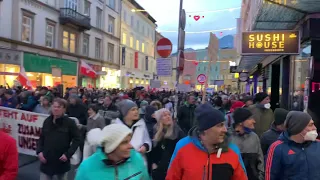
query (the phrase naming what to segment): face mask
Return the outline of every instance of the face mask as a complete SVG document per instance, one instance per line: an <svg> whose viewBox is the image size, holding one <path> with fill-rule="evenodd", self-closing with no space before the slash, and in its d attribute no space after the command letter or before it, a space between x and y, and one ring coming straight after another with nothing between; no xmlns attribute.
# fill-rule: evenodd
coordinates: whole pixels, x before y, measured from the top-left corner
<svg viewBox="0 0 320 180"><path fill-rule="evenodd" d="M315 141L318 136L318 134L316 130L311 131L307 132L305 136L304 135L304 140L307 141Z"/></svg>
<svg viewBox="0 0 320 180"><path fill-rule="evenodd" d="M253 130L247 127L243 126L243 129L246 134L250 134Z"/></svg>
<svg viewBox="0 0 320 180"><path fill-rule="evenodd" d="M271 108L271 104L269 103L265 104L264 105L265 110L266 109L270 109Z"/></svg>

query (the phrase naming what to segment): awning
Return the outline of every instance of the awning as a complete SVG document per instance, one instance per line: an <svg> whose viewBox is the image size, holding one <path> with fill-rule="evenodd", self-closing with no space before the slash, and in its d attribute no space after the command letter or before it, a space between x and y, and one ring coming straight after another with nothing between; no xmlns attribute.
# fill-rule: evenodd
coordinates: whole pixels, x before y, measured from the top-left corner
<svg viewBox="0 0 320 180"><path fill-rule="evenodd" d="M319 0L264 0L259 11L254 25L252 30L290 30L294 29L298 22L307 15L310 14L319 12L320 4Z"/></svg>
<svg viewBox="0 0 320 180"><path fill-rule="evenodd" d="M255 67L253 66L255 66L259 63L268 56L264 56L246 55L241 57L239 65L237 69L238 72L243 71L249 71Z"/></svg>

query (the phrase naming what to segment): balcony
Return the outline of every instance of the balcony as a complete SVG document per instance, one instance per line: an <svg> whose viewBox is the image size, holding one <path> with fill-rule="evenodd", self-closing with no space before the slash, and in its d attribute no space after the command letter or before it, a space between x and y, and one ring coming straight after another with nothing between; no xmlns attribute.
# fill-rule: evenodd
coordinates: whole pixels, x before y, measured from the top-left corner
<svg viewBox="0 0 320 180"><path fill-rule="evenodd" d="M86 16L81 14L74 10L69 8L61 8L60 11L60 18L59 16L60 23L64 25L67 24L79 27L80 32L81 31L90 30L91 28L90 22L90 18Z"/></svg>

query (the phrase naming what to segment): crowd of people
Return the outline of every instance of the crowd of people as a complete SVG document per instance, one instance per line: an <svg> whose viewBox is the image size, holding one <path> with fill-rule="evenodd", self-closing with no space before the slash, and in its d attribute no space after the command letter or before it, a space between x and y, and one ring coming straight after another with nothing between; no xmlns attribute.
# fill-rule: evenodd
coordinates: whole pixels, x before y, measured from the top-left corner
<svg viewBox="0 0 320 180"><path fill-rule="evenodd" d="M40 180L50 180L54 178L61 180L66 179L66 175L72 166L77 167L75 180L96 180L101 179L132 180L136 179L143 180L194 180L198 179L233 180L282 180L286 179L299 180L320 180L320 173L316 170L320 163L320 158L317 154L320 147L317 131L311 116L305 112L295 111L290 111L280 108L272 110L268 94L261 92L254 95L246 94L226 94L222 92L210 94L204 97L198 92L182 93L171 91L147 91L143 89L134 89L125 91L116 89L109 90L97 89L75 88L67 89L64 95L54 88L50 90L46 87L40 87L35 91L27 91L20 89L8 89L0 86L0 106L50 115L43 123L41 135L37 144L37 154L40 161ZM0 131L0 180L15 180L18 168L17 148L14 139ZM205 98L205 103L200 102Z"/></svg>

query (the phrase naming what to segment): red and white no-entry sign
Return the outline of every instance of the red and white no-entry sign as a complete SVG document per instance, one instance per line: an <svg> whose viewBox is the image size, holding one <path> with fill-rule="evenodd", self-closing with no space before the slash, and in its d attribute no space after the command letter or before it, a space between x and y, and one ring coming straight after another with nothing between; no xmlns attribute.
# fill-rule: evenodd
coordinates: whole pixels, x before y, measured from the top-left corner
<svg viewBox="0 0 320 180"><path fill-rule="evenodd" d="M199 74L197 78L198 83L203 84L205 83L206 79L206 75L202 74Z"/></svg>
<svg viewBox="0 0 320 180"><path fill-rule="evenodd" d="M172 44L170 40L166 38L164 38L160 39L157 43L156 48L157 48L157 52L162 58L166 58L169 57L172 51Z"/></svg>

